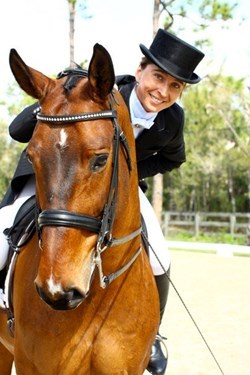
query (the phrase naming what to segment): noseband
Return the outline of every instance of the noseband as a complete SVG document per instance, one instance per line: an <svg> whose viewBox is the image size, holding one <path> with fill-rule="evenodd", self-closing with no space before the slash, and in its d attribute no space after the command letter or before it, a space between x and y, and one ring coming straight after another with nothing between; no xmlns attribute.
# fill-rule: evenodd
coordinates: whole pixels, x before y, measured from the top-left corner
<svg viewBox="0 0 250 375"><path fill-rule="evenodd" d="M101 287L104 288L108 285L121 274L126 271L139 255L141 251L141 246L136 252L132 258L119 270L107 276L103 276L101 253L109 247L121 245L133 239L141 233L141 227L126 236L119 238L113 238L112 231L115 217L116 205L117 201L118 183L119 157L119 145L122 145L126 159L129 171L132 171L132 166L129 148L126 138L117 121L117 113L113 105L113 99L118 104L117 100L112 92L110 102L110 110L101 111L68 115L48 115L41 113L37 113L37 120L54 125L68 124L71 123L89 121L99 119L112 119L114 131L113 144L113 158L112 163L113 167L108 196L107 201L104 206L102 217L98 218L66 210L52 209L54 210L45 210L40 212L37 219L37 226L40 244L41 242L41 231L44 226L58 226L79 228L87 230L98 234L94 263L99 268L100 282ZM63 77L67 73L63 72L62 74L59 78ZM86 75L79 73L80 77L86 77ZM75 70L69 70L69 74L77 74L71 72ZM77 68L77 72L85 71Z"/></svg>

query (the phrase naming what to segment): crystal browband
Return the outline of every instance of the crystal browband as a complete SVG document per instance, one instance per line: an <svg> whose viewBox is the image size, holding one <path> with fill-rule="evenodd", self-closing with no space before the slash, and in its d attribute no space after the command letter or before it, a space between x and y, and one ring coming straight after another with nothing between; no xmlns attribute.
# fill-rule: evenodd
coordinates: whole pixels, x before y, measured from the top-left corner
<svg viewBox="0 0 250 375"><path fill-rule="evenodd" d="M41 113L37 113L36 118L44 122L51 123L68 123L85 121L89 121L102 118L116 118L117 116L117 112L113 110L103 110L105 111L97 112L93 112L80 114L70 115L46 115Z"/></svg>

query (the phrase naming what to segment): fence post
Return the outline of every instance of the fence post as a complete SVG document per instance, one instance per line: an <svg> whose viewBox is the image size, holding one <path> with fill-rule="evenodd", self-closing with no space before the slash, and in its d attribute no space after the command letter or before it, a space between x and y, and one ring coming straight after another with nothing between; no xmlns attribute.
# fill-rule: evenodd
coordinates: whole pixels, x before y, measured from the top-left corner
<svg viewBox="0 0 250 375"><path fill-rule="evenodd" d="M230 214L230 234L234 236L235 230L236 218L234 214Z"/></svg>
<svg viewBox="0 0 250 375"><path fill-rule="evenodd" d="M169 213L168 212L164 212L163 223L163 232L166 239L168 235L169 217Z"/></svg>
<svg viewBox="0 0 250 375"><path fill-rule="evenodd" d="M195 220L194 224L195 228L195 236L198 236L199 234L200 218L199 212L196 212L195 215Z"/></svg>

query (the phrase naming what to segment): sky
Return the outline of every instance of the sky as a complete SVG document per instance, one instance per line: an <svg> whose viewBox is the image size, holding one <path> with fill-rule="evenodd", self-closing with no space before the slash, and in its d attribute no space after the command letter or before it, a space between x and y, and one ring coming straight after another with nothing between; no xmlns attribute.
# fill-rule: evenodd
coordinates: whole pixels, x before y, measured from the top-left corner
<svg viewBox="0 0 250 375"><path fill-rule="evenodd" d="M5 95L8 84L15 81L9 67L9 52L11 48L15 48L27 65L31 66L47 75L51 75L59 72L69 65L69 16L67 0L10 0L0 2L0 102ZM91 60L94 43L100 43L108 50L112 58L116 74L134 74L142 55L139 48L140 43L149 47L152 40L152 28L153 0L87 0L88 12L92 17L85 19L81 16L76 16L75 33L75 60L78 64L86 59ZM232 75L238 78L250 76L250 13L248 0L238 0L239 6L227 30L222 30L220 24L214 25L208 30L208 34L213 43L213 47L199 66L196 73L202 76L210 73L223 71L226 75ZM197 36L192 31L188 25L178 36L192 44ZM244 22L239 25L241 17L247 18Z"/></svg>

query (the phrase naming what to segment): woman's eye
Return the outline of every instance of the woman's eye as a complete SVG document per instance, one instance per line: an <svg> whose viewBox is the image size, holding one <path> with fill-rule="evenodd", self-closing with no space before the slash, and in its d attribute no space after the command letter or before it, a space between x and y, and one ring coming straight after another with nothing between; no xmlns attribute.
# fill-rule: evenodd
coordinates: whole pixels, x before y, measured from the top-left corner
<svg viewBox="0 0 250 375"><path fill-rule="evenodd" d="M158 80L162 80L162 76L159 74L155 74L155 78Z"/></svg>
<svg viewBox="0 0 250 375"><path fill-rule="evenodd" d="M181 88L180 84L176 83L173 83L173 87L178 90Z"/></svg>
<svg viewBox="0 0 250 375"><path fill-rule="evenodd" d="M105 167L108 159L108 154L103 154L101 155L97 155L92 158L90 162L90 168L92 172L96 172L99 171Z"/></svg>

